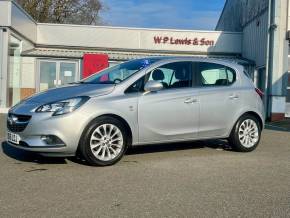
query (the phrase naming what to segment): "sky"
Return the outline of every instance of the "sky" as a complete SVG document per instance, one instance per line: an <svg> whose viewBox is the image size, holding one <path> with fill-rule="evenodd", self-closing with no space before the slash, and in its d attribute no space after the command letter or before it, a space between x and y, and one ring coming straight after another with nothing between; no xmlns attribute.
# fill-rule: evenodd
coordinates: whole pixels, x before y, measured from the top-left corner
<svg viewBox="0 0 290 218"><path fill-rule="evenodd" d="M224 6L225 0L102 0L106 8L101 14L102 21L107 25L114 26L136 27L151 28L187 29L202 30L214 30L216 24Z"/></svg>

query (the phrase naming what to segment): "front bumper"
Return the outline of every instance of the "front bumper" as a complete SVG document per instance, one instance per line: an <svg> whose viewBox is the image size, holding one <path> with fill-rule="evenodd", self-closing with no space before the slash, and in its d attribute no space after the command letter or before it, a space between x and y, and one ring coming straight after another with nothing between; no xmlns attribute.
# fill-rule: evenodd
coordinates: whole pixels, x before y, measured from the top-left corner
<svg viewBox="0 0 290 218"><path fill-rule="evenodd" d="M23 131L17 132L9 131L20 136L20 144L15 144L10 142L6 142L10 145L17 148L29 151L36 152L48 156L70 156L75 155L81 135L86 125L87 119L79 109L69 114L57 116L51 116L51 113L36 113L30 114L31 118L25 129ZM64 143L60 144L47 143L43 140L44 136L55 136L60 139Z"/></svg>
<svg viewBox="0 0 290 218"><path fill-rule="evenodd" d="M41 155L51 157L62 157L75 156L75 153L69 153L66 147L58 147L60 148L52 147L31 147L21 144L15 144L8 141L6 141L7 144L15 148L31 152L35 152Z"/></svg>

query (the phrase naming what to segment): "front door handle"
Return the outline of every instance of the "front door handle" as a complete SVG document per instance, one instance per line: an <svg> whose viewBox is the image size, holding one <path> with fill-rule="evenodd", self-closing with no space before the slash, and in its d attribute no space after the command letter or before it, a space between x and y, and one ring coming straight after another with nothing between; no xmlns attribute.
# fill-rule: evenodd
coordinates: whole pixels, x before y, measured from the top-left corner
<svg viewBox="0 0 290 218"><path fill-rule="evenodd" d="M197 102L197 99L192 98L188 98L186 99L185 99L184 103L188 104Z"/></svg>

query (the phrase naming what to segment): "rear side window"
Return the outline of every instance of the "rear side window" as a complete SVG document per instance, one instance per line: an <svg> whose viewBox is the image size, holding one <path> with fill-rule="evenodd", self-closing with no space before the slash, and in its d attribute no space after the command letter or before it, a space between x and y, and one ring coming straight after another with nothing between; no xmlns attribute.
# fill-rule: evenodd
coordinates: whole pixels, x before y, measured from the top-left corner
<svg viewBox="0 0 290 218"><path fill-rule="evenodd" d="M198 75L199 85L202 86L226 86L230 85L234 83L236 79L236 75L234 70L226 66L221 65L219 64L203 62L199 62L201 63L198 63Z"/></svg>

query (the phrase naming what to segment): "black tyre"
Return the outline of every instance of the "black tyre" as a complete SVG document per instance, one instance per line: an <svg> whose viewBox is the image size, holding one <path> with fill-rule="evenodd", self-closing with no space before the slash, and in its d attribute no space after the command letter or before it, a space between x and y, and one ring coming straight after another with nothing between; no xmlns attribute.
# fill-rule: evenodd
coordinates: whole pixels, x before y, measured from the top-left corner
<svg viewBox="0 0 290 218"><path fill-rule="evenodd" d="M254 150L255 150L259 143L261 136L261 127L259 122L256 117L248 114L246 114L241 117L236 123L233 129L229 138L229 142L233 150L240 152L250 152Z"/></svg>
<svg viewBox="0 0 290 218"><path fill-rule="evenodd" d="M83 157L90 165L97 166L105 166L112 165L116 163L121 159L125 152L127 147L127 132L125 127L122 122L115 118L106 116L98 118L91 122L85 130L80 141L79 148L78 150Z"/></svg>

